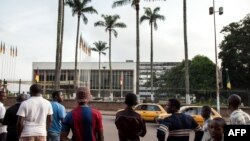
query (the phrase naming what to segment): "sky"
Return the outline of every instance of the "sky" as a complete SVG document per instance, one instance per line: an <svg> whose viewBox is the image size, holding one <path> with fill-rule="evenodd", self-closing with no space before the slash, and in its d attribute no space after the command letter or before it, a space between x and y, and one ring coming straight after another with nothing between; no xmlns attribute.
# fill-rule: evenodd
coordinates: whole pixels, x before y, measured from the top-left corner
<svg viewBox="0 0 250 141"><path fill-rule="evenodd" d="M18 47L18 56L12 61L6 62L7 59L0 56L0 74L1 80L4 76L16 79L31 80L32 76L32 62L55 62L57 23L58 0L1 0L0 9L0 42L4 42L8 49L12 46ZM88 22L86 26L81 20L80 28L80 32L89 45L93 46L93 43L100 40L108 43L108 34L103 27L94 27L94 23L102 19L100 14L107 14L112 15L116 14L120 15L119 22L123 22L127 25L127 29L117 29L118 33L118 38L112 37L112 61L119 62L123 62L127 60L135 60L136 56L136 20L136 15L135 10L129 5L116 8L110 7L115 0L93 0L88 6L92 6L98 11L98 15L94 14L87 14ZM140 16L145 13L143 7L152 7L150 8L160 7L159 14L165 15L165 21L158 21L158 30L154 31L154 61L163 62L181 62L184 58L183 25L183 0L173 0L149 2L141 0L140 9ZM213 0L187 0L187 23L188 45L189 59L192 59L196 54L208 56L214 63L215 59L215 54L213 16L208 14L209 9L213 4ZM224 11L223 16L216 13L217 45L223 40L223 34L220 33L221 29L232 22L237 22L245 17L250 11L250 0L215 0L216 8L223 7ZM75 54L75 43L77 24L77 17L73 16L70 8L66 5L65 12L65 21L63 55L62 62L73 62ZM146 62L150 61L150 29L149 25L146 21L145 23L140 24L140 60ZM90 57L84 55L80 61L85 61L98 62L98 54L93 52ZM108 62L108 55L102 57L102 61ZM10 70L15 70L14 76L9 74Z"/></svg>

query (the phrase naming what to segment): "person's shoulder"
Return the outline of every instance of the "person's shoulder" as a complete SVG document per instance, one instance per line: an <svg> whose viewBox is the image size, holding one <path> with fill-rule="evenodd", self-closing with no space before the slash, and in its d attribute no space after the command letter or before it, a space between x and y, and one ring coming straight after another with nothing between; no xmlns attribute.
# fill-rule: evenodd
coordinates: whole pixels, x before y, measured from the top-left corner
<svg viewBox="0 0 250 141"><path fill-rule="evenodd" d="M96 109L91 107L91 112L94 114L101 114L101 112L100 111Z"/></svg>

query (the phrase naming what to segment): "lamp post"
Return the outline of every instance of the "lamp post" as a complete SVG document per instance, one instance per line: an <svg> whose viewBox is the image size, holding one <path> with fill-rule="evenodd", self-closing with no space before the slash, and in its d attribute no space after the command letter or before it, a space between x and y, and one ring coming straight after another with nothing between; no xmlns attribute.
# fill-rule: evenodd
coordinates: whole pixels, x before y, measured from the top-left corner
<svg viewBox="0 0 250 141"><path fill-rule="evenodd" d="M103 102L104 100L104 95L105 89L104 91L105 87L105 81L104 77L105 73L105 68L107 67L103 66L103 71L104 69L103 74Z"/></svg>
<svg viewBox="0 0 250 141"><path fill-rule="evenodd" d="M219 91L219 74L218 70L219 72L218 65L217 50L217 46L216 31L216 18L215 13L218 12L219 12L219 15L222 15L223 13L223 7L221 7L220 6L219 11L215 11L215 0L213 0L213 7L210 7L209 10L209 14L212 15L213 13L214 23L214 32L215 48L215 56L216 72L216 92L217 106L217 110L220 114L220 106Z"/></svg>

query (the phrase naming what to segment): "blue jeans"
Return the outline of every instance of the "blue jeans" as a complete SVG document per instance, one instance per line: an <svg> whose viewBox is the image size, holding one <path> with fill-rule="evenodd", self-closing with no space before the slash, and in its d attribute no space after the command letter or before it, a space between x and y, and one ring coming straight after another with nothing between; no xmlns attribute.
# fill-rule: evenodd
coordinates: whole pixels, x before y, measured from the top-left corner
<svg viewBox="0 0 250 141"><path fill-rule="evenodd" d="M50 132L48 132L47 137L47 141L60 141L60 133Z"/></svg>

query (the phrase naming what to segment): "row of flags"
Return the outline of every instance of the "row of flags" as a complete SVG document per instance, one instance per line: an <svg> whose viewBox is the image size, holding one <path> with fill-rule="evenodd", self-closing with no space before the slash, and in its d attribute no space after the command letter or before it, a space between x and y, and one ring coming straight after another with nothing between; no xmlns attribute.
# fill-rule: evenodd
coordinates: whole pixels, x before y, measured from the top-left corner
<svg viewBox="0 0 250 141"><path fill-rule="evenodd" d="M12 57L16 57L17 55L17 47L11 46L10 49L10 56ZM6 52L7 47L4 45L6 44L1 42L0 47L0 55L3 54L7 53Z"/></svg>
<svg viewBox="0 0 250 141"><path fill-rule="evenodd" d="M83 40L82 35L80 35L80 41L79 46L80 50L81 50L86 54L89 56L91 56L91 47L89 47L87 43Z"/></svg>

